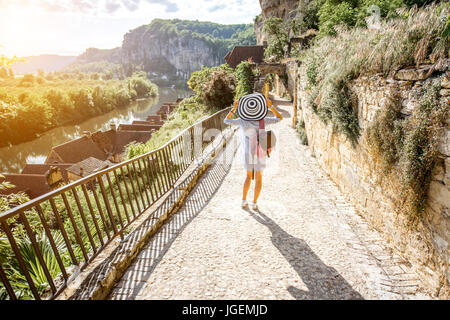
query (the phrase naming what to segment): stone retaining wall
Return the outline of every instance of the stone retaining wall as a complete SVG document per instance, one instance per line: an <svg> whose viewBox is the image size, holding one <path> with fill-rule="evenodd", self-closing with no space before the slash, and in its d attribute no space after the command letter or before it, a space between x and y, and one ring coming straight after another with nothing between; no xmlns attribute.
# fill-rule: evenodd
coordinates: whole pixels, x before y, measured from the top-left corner
<svg viewBox="0 0 450 320"><path fill-rule="evenodd" d="M419 277L441 298L449 298L449 276L448 265L450 257L449 251L450 233L450 133L448 125L440 141L440 162L434 173L429 192L429 197L424 220L414 227L408 226L407 217L395 213L395 201L399 196L399 190L386 179L382 180L377 175L378 161L371 156L366 139L365 130L374 119L376 112L385 104L395 91L400 93L403 107L402 111L406 116L412 113L417 103L416 93L425 83L430 66L423 66L417 69L400 70L391 80L378 75L367 77L361 77L351 82L349 87L355 101L361 133L361 137L354 148L344 135L333 132L332 126L324 124L308 105L305 67L291 62L287 68L288 88L277 77L274 82L274 89L280 96L286 91L293 95L295 91L292 87L297 86L297 101L298 120L304 120L310 148L322 169L326 172L353 204L357 207L359 214L367 219L372 226L383 233L387 241L412 264ZM450 104L450 95L449 70L446 75L439 75L442 81L441 102Z"/></svg>

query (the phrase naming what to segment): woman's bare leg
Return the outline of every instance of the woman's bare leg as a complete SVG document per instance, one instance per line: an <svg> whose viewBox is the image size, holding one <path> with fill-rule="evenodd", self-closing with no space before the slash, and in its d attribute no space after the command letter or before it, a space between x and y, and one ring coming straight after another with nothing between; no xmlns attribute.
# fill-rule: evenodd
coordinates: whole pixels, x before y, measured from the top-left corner
<svg viewBox="0 0 450 320"><path fill-rule="evenodd" d="M262 186L262 171L255 171L255 184L254 197L254 201L252 202L256 203L261 192Z"/></svg>
<svg viewBox="0 0 450 320"><path fill-rule="evenodd" d="M247 195L251 185L252 176L252 172L251 171L247 171L247 173L243 188L243 195L242 200L246 200Z"/></svg>

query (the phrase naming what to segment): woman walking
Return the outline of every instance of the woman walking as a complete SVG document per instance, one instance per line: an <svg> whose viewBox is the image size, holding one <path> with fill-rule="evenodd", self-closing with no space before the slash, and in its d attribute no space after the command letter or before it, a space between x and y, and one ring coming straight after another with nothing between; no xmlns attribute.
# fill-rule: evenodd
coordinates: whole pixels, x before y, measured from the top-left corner
<svg viewBox="0 0 450 320"><path fill-rule="evenodd" d="M272 102L264 97L261 93L253 93L242 97L234 103L234 107L223 121L227 124L239 126L241 137L241 150L244 162L244 167L246 171L246 178L243 187L242 204L242 208L248 208L247 196L251 183L252 178L255 177L255 185L254 196L251 208L254 210L258 210L257 201L262 189L262 172L266 165L266 157L267 153L261 145L261 136L265 134L265 125L276 123L283 119L282 115L272 106ZM274 113L275 117L266 117L268 109ZM230 119L236 113L239 118Z"/></svg>

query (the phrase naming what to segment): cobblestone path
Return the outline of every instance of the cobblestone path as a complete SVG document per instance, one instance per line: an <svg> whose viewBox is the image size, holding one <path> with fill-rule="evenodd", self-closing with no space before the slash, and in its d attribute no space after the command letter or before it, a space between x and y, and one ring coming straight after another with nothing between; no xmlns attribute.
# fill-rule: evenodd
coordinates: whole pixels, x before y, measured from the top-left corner
<svg viewBox="0 0 450 320"><path fill-rule="evenodd" d="M278 138L278 147L263 175L263 191L259 201L259 212L240 208L242 184L245 176L237 149L239 139L235 136L222 156L203 176L180 211L173 217L147 245L135 260L110 295L109 299L426 299L430 298L410 268L407 262L393 252L378 232L370 228L345 199L334 184L320 169L306 147L300 144L295 131L291 126L292 104L279 98L275 103L285 118L281 123L272 126ZM253 184L248 199L253 197Z"/></svg>

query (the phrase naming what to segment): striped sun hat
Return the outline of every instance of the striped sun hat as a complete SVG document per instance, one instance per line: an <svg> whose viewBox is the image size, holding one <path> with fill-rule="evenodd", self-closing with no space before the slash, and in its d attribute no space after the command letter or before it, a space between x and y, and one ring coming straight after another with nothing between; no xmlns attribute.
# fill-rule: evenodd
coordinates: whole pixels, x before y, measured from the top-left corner
<svg viewBox="0 0 450 320"><path fill-rule="evenodd" d="M261 120L267 115L268 109L267 103L264 95L260 93L249 94L244 96L240 98L237 111L239 117L244 120L248 121L255 120Z"/></svg>

